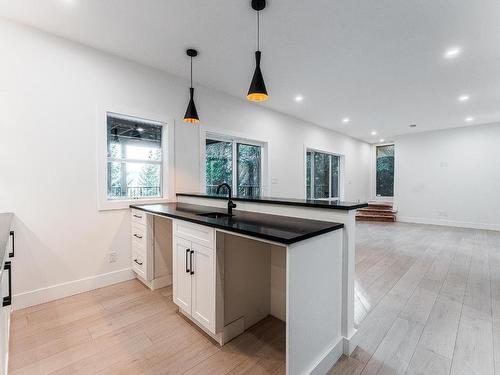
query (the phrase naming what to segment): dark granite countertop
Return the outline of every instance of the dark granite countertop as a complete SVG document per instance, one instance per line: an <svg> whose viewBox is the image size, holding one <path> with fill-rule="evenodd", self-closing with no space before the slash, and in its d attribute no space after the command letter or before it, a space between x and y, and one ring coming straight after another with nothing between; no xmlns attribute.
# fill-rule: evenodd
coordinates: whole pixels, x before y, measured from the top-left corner
<svg viewBox="0 0 500 375"><path fill-rule="evenodd" d="M298 206L318 208L342 210L354 210L368 206L367 202L363 203L350 202L335 200L323 200L303 199L285 198L263 197L240 197L236 196L231 199L237 201L271 204ZM177 193L177 196L182 196L204 198L228 200L227 195L212 195L204 193Z"/></svg>
<svg viewBox="0 0 500 375"><path fill-rule="evenodd" d="M7 246L9 239L10 235L10 231L13 214L11 213L0 213L0 279L3 272L5 259L7 256L6 251L8 251Z"/></svg>
<svg viewBox="0 0 500 375"><path fill-rule="evenodd" d="M174 202L172 203L141 205L132 205L129 207L154 214L188 221L190 222L271 241L286 244L291 244L322 234L343 228L344 224L338 223L321 221L290 217L235 210L232 217L214 218L198 216L199 213L218 212L227 212L223 209L213 207Z"/></svg>

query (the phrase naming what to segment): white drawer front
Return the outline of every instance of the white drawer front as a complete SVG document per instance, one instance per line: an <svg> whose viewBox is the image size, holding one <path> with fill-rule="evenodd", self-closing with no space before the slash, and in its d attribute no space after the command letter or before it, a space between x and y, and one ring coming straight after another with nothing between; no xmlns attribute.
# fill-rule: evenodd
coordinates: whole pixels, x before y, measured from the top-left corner
<svg viewBox="0 0 500 375"><path fill-rule="evenodd" d="M175 235L202 245L213 249L214 229L212 228L183 221L175 220Z"/></svg>
<svg viewBox="0 0 500 375"><path fill-rule="evenodd" d="M144 212L140 210L132 209L131 216L133 225L135 223L146 225L147 223L147 214Z"/></svg>
<svg viewBox="0 0 500 375"><path fill-rule="evenodd" d="M132 234L131 232L132 240L132 247L134 248L138 247L145 251L147 247L147 234L146 227L141 225L132 225Z"/></svg>
<svg viewBox="0 0 500 375"><path fill-rule="evenodd" d="M132 253L132 262L133 270L140 276L145 279L146 279L146 271L147 269L146 258L145 254L140 254L142 253L133 250Z"/></svg>

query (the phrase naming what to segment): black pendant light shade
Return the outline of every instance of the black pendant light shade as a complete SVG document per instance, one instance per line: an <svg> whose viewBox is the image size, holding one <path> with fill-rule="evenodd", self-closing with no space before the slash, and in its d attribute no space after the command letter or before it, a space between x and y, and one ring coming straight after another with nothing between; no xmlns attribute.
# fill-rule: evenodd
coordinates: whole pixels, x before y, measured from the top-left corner
<svg viewBox="0 0 500 375"><path fill-rule="evenodd" d="M260 66L261 57L260 44L260 23L259 12L265 8L266 4L266 0L252 0L251 4L253 9L257 12L257 51L255 52L256 66L250 86L247 95L247 99L251 101L258 102L264 101L268 99L268 95L267 91Z"/></svg>
<svg viewBox="0 0 500 375"><path fill-rule="evenodd" d="M184 117L184 121L188 123L197 123L200 121L198 115L195 104L193 98L194 92L194 88L190 86L190 98L186 112Z"/></svg>
<svg viewBox="0 0 500 375"><path fill-rule="evenodd" d="M261 51L256 51L255 54L256 63L256 67L254 73L249 90L247 96L247 100L254 101L258 102L267 100L268 96L267 90L265 84L261 70L260 65L261 55Z"/></svg>
<svg viewBox="0 0 500 375"><path fill-rule="evenodd" d="M193 49L189 49L186 51L187 55L191 58L191 81L190 94L190 98L186 112L184 118L184 122L189 123L198 123L200 122L194 101L194 92L193 83L192 76L193 78L192 69L192 61L193 57L197 56L197 51Z"/></svg>

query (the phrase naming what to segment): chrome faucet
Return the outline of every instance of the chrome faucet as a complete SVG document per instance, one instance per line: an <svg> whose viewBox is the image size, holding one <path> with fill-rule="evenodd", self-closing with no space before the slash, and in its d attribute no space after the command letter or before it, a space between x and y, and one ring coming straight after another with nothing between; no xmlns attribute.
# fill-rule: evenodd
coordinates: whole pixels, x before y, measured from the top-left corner
<svg viewBox="0 0 500 375"><path fill-rule="evenodd" d="M222 187L226 187L228 191L228 214L231 215L232 215L232 209L237 207L235 203L232 200L232 190L229 184L225 183L221 183L223 184L218 185L216 192L218 195L219 193L219 192Z"/></svg>

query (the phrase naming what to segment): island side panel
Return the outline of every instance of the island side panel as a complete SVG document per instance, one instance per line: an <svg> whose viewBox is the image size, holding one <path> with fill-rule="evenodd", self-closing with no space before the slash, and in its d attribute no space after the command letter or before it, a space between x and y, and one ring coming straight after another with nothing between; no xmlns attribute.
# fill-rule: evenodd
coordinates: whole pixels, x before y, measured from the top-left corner
<svg viewBox="0 0 500 375"><path fill-rule="evenodd" d="M302 374L325 374L335 363L343 352L342 317L342 244L343 230L338 230L288 246L286 264L286 321L287 337L286 342L287 374L291 375Z"/></svg>
<svg viewBox="0 0 500 375"><path fill-rule="evenodd" d="M356 225L356 210L352 210L347 212L344 222L343 237L343 287L342 333L344 337L344 354L351 355L357 345L356 329L354 325L355 272L355 251L356 245L355 241Z"/></svg>

